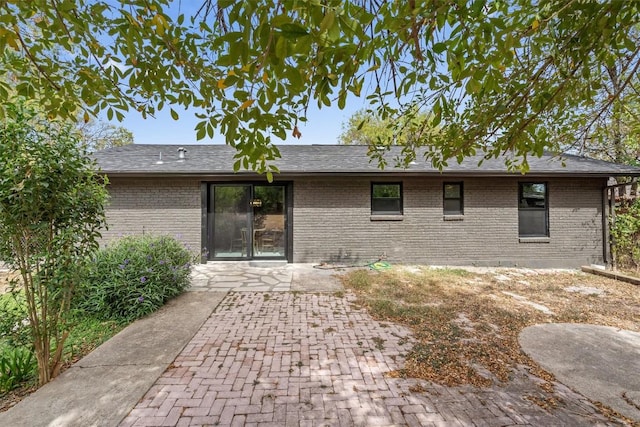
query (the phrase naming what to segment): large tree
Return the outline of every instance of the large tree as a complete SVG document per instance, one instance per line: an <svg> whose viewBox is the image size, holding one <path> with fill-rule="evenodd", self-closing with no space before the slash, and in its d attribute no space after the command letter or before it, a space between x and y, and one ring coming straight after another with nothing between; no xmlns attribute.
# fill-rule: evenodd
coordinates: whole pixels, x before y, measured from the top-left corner
<svg viewBox="0 0 640 427"><path fill-rule="evenodd" d="M608 107L592 113L590 120L585 126L573 146L569 148L587 156L622 163L640 165L640 86L638 81L632 81L623 88L625 76L617 63L616 64L605 69L602 78L603 89L601 96L605 96L610 101Z"/></svg>
<svg viewBox="0 0 640 427"><path fill-rule="evenodd" d="M16 74L18 94L40 97L50 115L68 115L81 105L94 115L103 109L110 118L134 109L146 116L173 105L194 107L200 120L195 130L199 138L219 132L240 153L235 167L253 167L264 171L277 152L273 139L285 139L288 132L298 137L297 123L304 120L308 104L344 107L349 94L368 98L374 111L383 119L400 116L411 108L431 112L429 126L443 129L419 142L428 147L426 156L438 166L451 157L458 159L482 149L489 157L512 151L516 156L513 164L526 166L526 156L572 143L589 126L590 118L609 107L631 83L638 81L640 46L636 29L640 21L640 2L619 0L603 1L567 0L433 0L429 1L351 0L298 1L294 0L259 0L247 2L203 0L201 9L181 12L178 3L167 0L7 0L0 2L0 49L20 53L16 58L2 62L0 72ZM614 64L620 68L620 87L610 96L602 96L601 74ZM4 90L0 86L0 100L5 101ZM32 36L34 25L39 36Z"/></svg>
<svg viewBox="0 0 640 427"><path fill-rule="evenodd" d="M134 143L134 137L131 131L121 126L117 126L111 123L100 120L89 118L85 121L82 117L78 122L77 127L82 144L90 151L95 151L104 149L129 145Z"/></svg>
<svg viewBox="0 0 640 427"><path fill-rule="evenodd" d="M343 130L338 139L340 144L349 145L366 145L379 147L390 145L410 145L419 143L431 129L424 126L429 123L429 118L424 112L417 112L414 114L403 116L397 120L393 120L389 117L382 119L377 115L371 112L364 110L357 110L342 126Z"/></svg>
<svg viewBox="0 0 640 427"><path fill-rule="evenodd" d="M378 167L383 168L387 165L389 160L385 153L393 146L402 146L402 151L391 161L400 166L407 166L416 159L416 148L423 144L426 139L433 138L434 134L441 131L440 126L431 127L433 120L425 113L414 108L406 111L399 117L387 115L384 119L374 111L358 110L342 125L343 130L338 139L339 143L346 145L368 145L370 157L378 162Z"/></svg>

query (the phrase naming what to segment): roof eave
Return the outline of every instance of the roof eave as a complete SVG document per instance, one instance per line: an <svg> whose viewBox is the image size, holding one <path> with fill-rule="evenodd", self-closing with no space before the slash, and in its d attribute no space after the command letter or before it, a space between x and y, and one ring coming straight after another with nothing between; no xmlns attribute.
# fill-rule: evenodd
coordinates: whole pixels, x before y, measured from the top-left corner
<svg viewBox="0 0 640 427"><path fill-rule="evenodd" d="M370 177L467 177L484 177L488 178L501 177L533 177L538 178L549 177L582 178L635 177L640 177L640 172L573 172L539 171L530 172L523 174L518 172L496 171L380 171L351 171L347 172L335 171L302 171L288 172L274 173L274 176L282 178L311 177L317 176L330 177L351 177L355 176ZM214 178L257 178L265 176L254 171L229 172L216 172L196 171L192 172L182 171L173 172L167 171L133 171L119 170L113 171L101 170L99 172L111 177L128 178L197 178L201 179Z"/></svg>

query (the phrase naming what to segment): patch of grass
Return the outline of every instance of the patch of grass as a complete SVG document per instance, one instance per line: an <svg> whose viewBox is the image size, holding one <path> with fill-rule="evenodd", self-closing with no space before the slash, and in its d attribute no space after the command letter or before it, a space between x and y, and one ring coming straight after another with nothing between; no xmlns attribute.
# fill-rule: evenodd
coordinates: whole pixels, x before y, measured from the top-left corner
<svg viewBox="0 0 640 427"><path fill-rule="evenodd" d="M438 276L438 274L441 274L443 278L447 278L451 276L465 277L472 277L474 274L466 270L458 268L450 268L434 268L433 269L427 268L433 276Z"/></svg>
<svg viewBox="0 0 640 427"><path fill-rule="evenodd" d="M65 343L65 364L69 365L75 362L85 355L89 353L116 334L126 326L126 324L110 320L103 320L92 317L78 317L70 334Z"/></svg>
<svg viewBox="0 0 640 427"><path fill-rule="evenodd" d="M517 365L529 366L532 373L549 382L554 378L542 370L520 351L517 338L522 329L532 324L554 322L583 322L617 327L640 332L640 326L635 319L640 318L637 287L601 277L569 272L541 272L517 270L501 270L495 273L479 275L459 269L435 269L421 268L409 270L395 269L383 272L355 271L343 276L345 288L356 293L358 306L365 307L376 320L399 323L413 329L416 344L407 356L405 366L393 376L421 378L449 386L468 384L487 386L496 382L506 382ZM606 290L599 297L588 297L579 293L565 291L569 286L586 286ZM546 306L553 314L547 314L503 292L516 294L531 302ZM508 277L497 282L495 278L497 274Z"/></svg>
<svg viewBox="0 0 640 427"><path fill-rule="evenodd" d="M367 289L370 285L370 277L371 273L366 270L355 270L348 275L349 286L355 290L362 290Z"/></svg>

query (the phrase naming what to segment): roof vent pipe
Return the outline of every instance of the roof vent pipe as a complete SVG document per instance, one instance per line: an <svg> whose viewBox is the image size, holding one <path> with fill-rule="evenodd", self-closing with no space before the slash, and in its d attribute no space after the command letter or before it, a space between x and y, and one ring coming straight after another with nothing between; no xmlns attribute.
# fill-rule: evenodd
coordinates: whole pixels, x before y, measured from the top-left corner
<svg viewBox="0 0 640 427"><path fill-rule="evenodd" d="M185 154L187 151L184 147L180 147L176 150L178 151L178 156L180 160L184 160L185 158Z"/></svg>

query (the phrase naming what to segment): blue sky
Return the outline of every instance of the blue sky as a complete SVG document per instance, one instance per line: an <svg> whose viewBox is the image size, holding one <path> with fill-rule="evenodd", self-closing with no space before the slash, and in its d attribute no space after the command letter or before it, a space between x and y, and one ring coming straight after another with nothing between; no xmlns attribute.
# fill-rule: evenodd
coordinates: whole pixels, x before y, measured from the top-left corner
<svg viewBox="0 0 640 427"><path fill-rule="evenodd" d="M134 143L139 144L197 144L224 143L224 137L218 134L212 139L196 140L195 126L198 120L192 111L175 108L181 117L176 121L170 117L169 109L166 108L156 114L156 118L143 119L137 111L130 111L123 122L112 121L112 124L124 127L134 133ZM277 144L283 143L292 144L338 144L338 138L342 131L342 126L354 112L367 106L368 102L363 98L348 97L347 107L343 110L338 109L337 106L325 107L319 110L315 104L310 105L308 112L308 122L299 124L299 129L302 134L300 139L292 138L289 131L287 140L283 141L274 136L272 141Z"/></svg>

